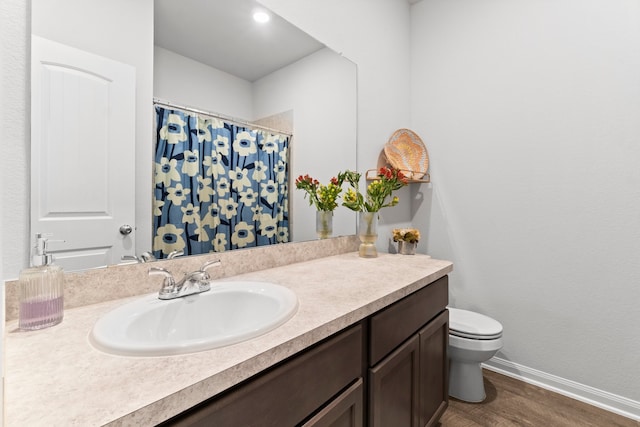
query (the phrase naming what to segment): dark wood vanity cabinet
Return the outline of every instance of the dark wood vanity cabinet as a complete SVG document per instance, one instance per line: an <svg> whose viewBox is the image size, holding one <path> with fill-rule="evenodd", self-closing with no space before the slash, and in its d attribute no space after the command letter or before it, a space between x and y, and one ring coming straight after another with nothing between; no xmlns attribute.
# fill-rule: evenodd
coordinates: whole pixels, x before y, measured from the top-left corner
<svg viewBox="0 0 640 427"><path fill-rule="evenodd" d="M394 351L387 357L370 369L369 374L369 425L373 427L390 426L401 426L414 427L418 425L418 413L416 409L419 404L419 386L418 382L419 362L419 342L418 337L413 337L405 342L401 347Z"/></svg>
<svg viewBox="0 0 640 427"><path fill-rule="evenodd" d="M363 324L359 323L335 335L307 350L215 397L163 423L167 426L229 427L300 426L362 426L362 366L364 358L363 339ZM357 411L360 415L349 418L349 414ZM345 419L353 419L353 423L345 425ZM336 423L326 423L335 417Z"/></svg>
<svg viewBox="0 0 640 427"><path fill-rule="evenodd" d="M419 393L420 398L419 409L419 426L431 426L436 425L448 406L448 358L449 314L447 310L440 314L419 332L420 349Z"/></svg>
<svg viewBox="0 0 640 427"><path fill-rule="evenodd" d="M448 313L446 309L448 294L446 276L373 315L229 390L165 422L163 426L194 426L247 427L251 426L356 427L432 426L436 423L448 405L447 379Z"/></svg>
<svg viewBox="0 0 640 427"><path fill-rule="evenodd" d="M369 404L368 423L369 427L392 427L396 426L419 427L435 425L448 405L448 313L446 306L448 299L447 277L443 277L430 285L401 300L371 317L370 321L368 397Z"/></svg>
<svg viewBox="0 0 640 427"><path fill-rule="evenodd" d="M307 422L303 423L303 427L362 427L364 418L363 404L364 402L364 383L362 377L346 390L328 404Z"/></svg>

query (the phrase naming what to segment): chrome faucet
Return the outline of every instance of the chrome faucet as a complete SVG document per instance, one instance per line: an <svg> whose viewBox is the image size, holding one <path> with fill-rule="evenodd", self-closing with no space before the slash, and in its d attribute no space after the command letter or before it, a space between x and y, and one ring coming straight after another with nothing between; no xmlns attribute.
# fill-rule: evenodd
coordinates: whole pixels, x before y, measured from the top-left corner
<svg viewBox="0 0 640 427"><path fill-rule="evenodd" d="M139 256L133 255L122 255L121 260L124 261L135 261L139 263L151 262L157 260L155 256L150 252L148 251L143 253ZM172 259L184 255L184 251L180 250L174 250L167 255L166 259Z"/></svg>
<svg viewBox="0 0 640 427"><path fill-rule="evenodd" d="M184 251L182 250L174 250L167 255L167 259L171 259L184 255Z"/></svg>
<svg viewBox="0 0 640 427"><path fill-rule="evenodd" d="M122 255L121 257L121 261L135 261L139 263L142 262L140 258L134 255Z"/></svg>
<svg viewBox="0 0 640 427"><path fill-rule="evenodd" d="M220 260L214 260L206 263L198 270L187 274L181 279L177 283L170 272L164 268L152 267L149 270L149 275L160 275L164 276L163 283L158 295L158 299L166 300L178 298L210 290L210 285L209 281L211 278L207 270L210 268L220 266L221 264Z"/></svg>
<svg viewBox="0 0 640 427"><path fill-rule="evenodd" d="M135 261L139 263L143 263L147 262L156 261L156 260L155 256L150 252L148 251L143 253L139 256L133 255L122 255L121 260L126 261ZM177 254L180 255L182 254Z"/></svg>

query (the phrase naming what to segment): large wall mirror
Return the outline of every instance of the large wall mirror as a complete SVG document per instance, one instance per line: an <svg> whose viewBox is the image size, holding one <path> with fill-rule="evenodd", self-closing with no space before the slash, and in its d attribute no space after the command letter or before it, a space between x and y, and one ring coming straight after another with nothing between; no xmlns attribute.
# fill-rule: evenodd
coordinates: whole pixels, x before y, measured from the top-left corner
<svg viewBox="0 0 640 427"><path fill-rule="evenodd" d="M51 232L67 242L50 244L59 261L69 272L119 263L122 255L138 255L151 250L153 242L155 145L156 117L154 102L163 107L194 111L240 123L250 122L259 126L292 134L288 155L289 241L315 240L315 210L294 186L296 176L309 174L325 183L342 169L356 169L356 65L253 0L149 0L133 2L125 0L32 0L32 91L65 94L57 106L49 94L44 100L32 97L32 195L32 232ZM63 65L41 53L53 51L72 62L85 55L117 76L101 81L95 72L82 75L83 65ZM355 216L350 210L337 209L334 218L334 236L355 233ZM114 108L109 83L124 80L123 108ZM108 223L114 202L132 208L130 212ZM270 16L270 22L259 24L251 15L260 8ZM105 109L86 108L86 98L105 100ZM75 132L61 131L54 123L68 123L73 116ZM96 241L100 235L117 240L118 249ZM117 153L110 153L106 147L112 147Z"/></svg>

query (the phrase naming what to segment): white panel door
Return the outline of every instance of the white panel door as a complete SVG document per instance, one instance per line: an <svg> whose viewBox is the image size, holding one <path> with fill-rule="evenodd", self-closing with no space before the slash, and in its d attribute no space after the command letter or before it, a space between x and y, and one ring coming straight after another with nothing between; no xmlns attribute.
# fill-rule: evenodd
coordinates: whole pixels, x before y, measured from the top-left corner
<svg viewBox="0 0 640 427"><path fill-rule="evenodd" d="M31 210L31 234L40 233L51 234L50 240L64 240L64 242L51 242L49 246L58 264L68 272L118 263L122 254L133 254L135 233L135 67L39 37L32 36ZM129 234L121 234L120 228L127 225L134 230Z"/></svg>

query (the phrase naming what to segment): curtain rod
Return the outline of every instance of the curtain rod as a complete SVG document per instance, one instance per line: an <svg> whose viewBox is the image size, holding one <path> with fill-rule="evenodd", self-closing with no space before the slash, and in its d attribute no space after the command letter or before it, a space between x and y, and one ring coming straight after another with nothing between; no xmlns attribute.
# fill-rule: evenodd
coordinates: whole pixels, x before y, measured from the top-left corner
<svg viewBox="0 0 640 427"><path fill-rule="evenodd" d="M280 129L271 128L228 116L217 113L200 110L190 107L177 104L159 99L154 97L153 100L154 104L184 110L198 114L202 114L230 122L240 125L247 126L281 134L291 137L292 133L279 130Z"/></svg>

